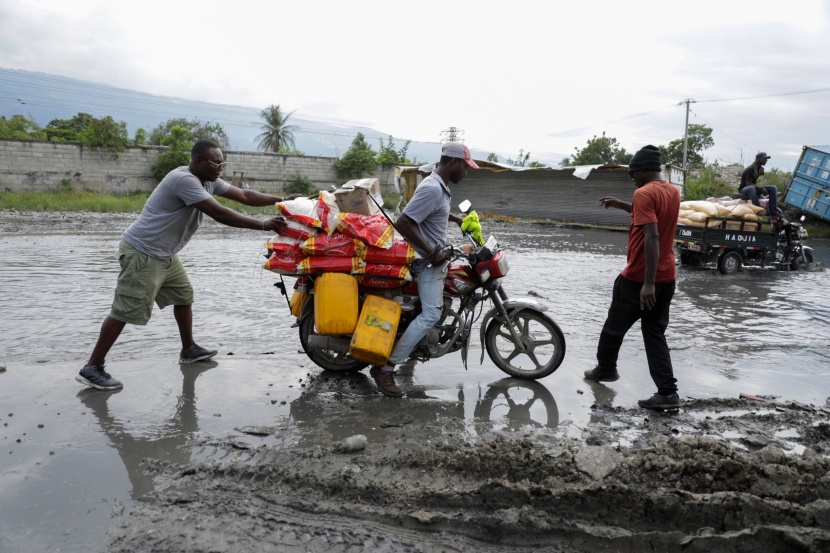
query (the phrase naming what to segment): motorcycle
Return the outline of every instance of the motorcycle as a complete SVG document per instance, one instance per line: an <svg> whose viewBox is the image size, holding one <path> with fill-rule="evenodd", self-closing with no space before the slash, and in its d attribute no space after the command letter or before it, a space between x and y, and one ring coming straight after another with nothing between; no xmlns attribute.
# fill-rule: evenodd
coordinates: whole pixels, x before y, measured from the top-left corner
<svg viewBox="0 0 830 553"><path fill-rule="evenodd" d="M540 379L553 373L561 364L565 355L565 337L556 322L546 313L546 306L532 298L509 298L502 285L502 280L510 272L506 255L492 235L483 245L478 245L470 233L465 232L463 237L471 242L457 249L450 246L447 252L450 259L444 284L442 313L439 320L414 349L409 358L423 362L459 351L466 370L474 322L480 318L485 302L493 304L483 317L478 333L482 348L480 363L483 363L485 350L498 369L516 378L530 380ZM315 332L313 301L307 301L297 319L300 341L305 353L316 364L327 371L350 372L363 370L368 364L349 357L351 335L320 335ZM408 282L397 289L384 291L384 296L401 304L401 316L397 330L396 341L421 311L417 282ZM305 275L298 279L295 288L313 294L315 276ZM360 305L366 294L378 292L359 286ZM464 213L471 207L468 200L459 206Z"/></svg>

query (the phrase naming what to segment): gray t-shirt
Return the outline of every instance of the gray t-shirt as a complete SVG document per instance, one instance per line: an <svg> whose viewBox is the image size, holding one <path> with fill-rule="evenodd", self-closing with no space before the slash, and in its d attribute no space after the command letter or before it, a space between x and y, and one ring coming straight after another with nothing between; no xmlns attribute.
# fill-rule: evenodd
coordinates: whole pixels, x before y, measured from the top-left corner
<svg viewBox="0 0 830 553"><path fill-rule="evenodd" d="M202 183L185 165L173 170L166 175L149 197L139 217L123 234L123 239L140 251L154 258L162 260L169 259L185 246L200 225L203 213L192 205L210 198L215 194L221 195L229 190L230 185L221 179L211 182Z"/></svg>
<svg viewBox="0 0 830 553"><path fill-rule="evenodd" d="M426 242L434 248L436 245L445 246L451 202L451 193L439 175L433 172L418 185L412 198L402 212L419 225L419 230ZM421 257L428 257L430 251L423 252L412 246Z"/></svg>

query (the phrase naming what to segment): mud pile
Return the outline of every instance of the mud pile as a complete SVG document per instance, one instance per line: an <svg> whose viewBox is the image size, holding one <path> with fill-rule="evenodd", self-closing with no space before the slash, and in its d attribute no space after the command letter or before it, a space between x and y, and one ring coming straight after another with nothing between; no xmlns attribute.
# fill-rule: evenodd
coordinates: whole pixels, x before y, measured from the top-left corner
<svg viewBox="0 0 830 553"><path fill-rule="evenodd" d="M737 400L708 400L691 403L675 414L645 413L641 410L596 407L592 424L577 438L563 430L471 437L452 433L438 441L419 434L418 423L388 430L402 433L400 438L383 445L369 443L363 451L337 454L337 447L236 449L232 441L202 444L216 449L206 461L183 466L154 462L145 466L155 476L156 490L110 528L111 551L500 551L505 549L532 551L828 551L830 539L830 409L796 404L763 405Z"/></svg>

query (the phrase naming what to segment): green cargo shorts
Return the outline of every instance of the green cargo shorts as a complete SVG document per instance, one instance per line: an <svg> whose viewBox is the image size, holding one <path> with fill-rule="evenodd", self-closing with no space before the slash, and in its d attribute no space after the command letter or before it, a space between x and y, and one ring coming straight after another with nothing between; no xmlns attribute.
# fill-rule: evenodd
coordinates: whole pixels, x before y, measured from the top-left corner
<svg viewBox="0 0 830 553"><path fill-rule="evenodd" d="M115 319L129 324L144 325L150 320L154 301L162 309L169 305L191 305L193 301L193 288L177 255L167 260L157 260L135 249L131 244L122 240L119 247L119 261L121 268L110 316Z"/></svg>

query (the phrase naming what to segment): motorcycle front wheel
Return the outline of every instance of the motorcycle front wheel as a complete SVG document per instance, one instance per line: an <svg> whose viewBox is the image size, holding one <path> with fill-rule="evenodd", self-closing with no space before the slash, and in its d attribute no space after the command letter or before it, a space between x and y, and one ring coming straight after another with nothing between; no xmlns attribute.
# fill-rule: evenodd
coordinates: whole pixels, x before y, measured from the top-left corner
<svg viewBox="0 0 830 553"><path fill-rule="evenodd" d="M485 333L485 347L491 360L504 372L516 378L532 380L540 379L554 372L561 364L565 355L565 338L557 324L547 315L532 309L526 309L512 316L512 323L521 342L521 346L516 344L510 331L501 321L494 319L489 323Z"/></svg>
<svg viewBox="0 0 830 553"><path fill-rule="evenodd" d="M308 337L316 334L314 327L314 315L312 311L304 318L299 327L299 336L302 347L306 354L315 364L324 369L335 372L356 372L366 368L369 364L358 361L339 351L328 350L311 346L308 342Z"/></svg>
<svg viewBox="0 0 830 553"><path fill-rule="evenodd" d="M813 263L813 256L811 251L805 250L804 255L806 262L802 260L800 253L791 261L790 267L792 270L796 270L803 269L809 264Z"/></svg>

